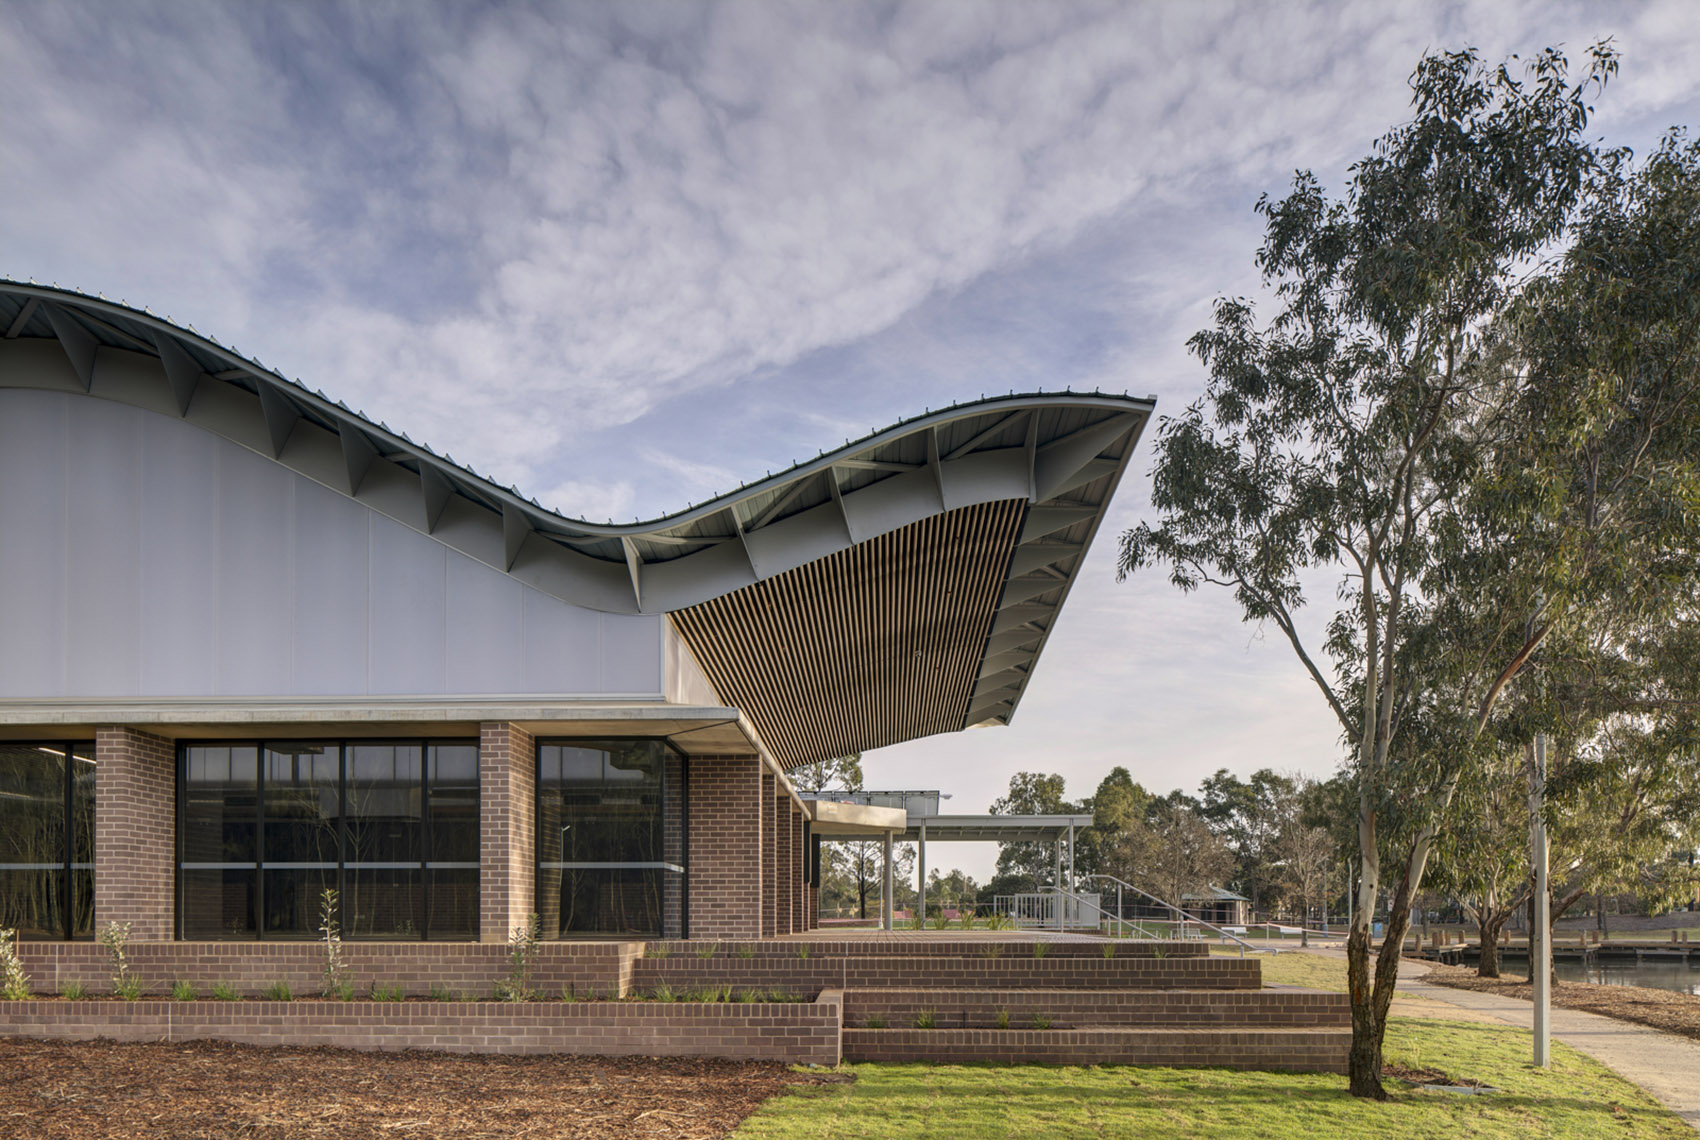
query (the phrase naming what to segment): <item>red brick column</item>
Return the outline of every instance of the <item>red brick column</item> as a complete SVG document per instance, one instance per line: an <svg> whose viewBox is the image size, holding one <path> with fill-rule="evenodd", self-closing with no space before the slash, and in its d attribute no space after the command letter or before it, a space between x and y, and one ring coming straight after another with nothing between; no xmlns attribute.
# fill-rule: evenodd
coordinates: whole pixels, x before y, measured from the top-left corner
<svg viewBox="0 0 1700 1140"><path fill-rule="evenodd" d="M775 934L781 936L790 934L793 929L793 846L791 834L791 807L789 798L782 786L777 788L773 804L776 860L774 882L775 922Z"/></svg>
<svg viewBox="0 0 1700 1140"><path fill-rule="evenodd" d="M762 937L774 937L777 930L777 904L776 889L777 869L776 816L774 801L776 781L772 773L764 767L761 776L761 808L764 818L761 840L762 866Z"/></svg>
<svg viewBox="0 0 1700 1140"><path fill-rule="evenodd" d="M800 809L791 803L791 847L794 871L792 878L791 903L793 910L792 929L797 932L808 931L807 904L808 893L806 860L807 853L804 847L804 816Z"/></svg>
<svg viewBox="0 0 1700 1140"><path fill-rule="evenodd" d="M689 851L689 932L692 939L759 939L763 930L763 835L771 829L764 825L763 770L759 759L752 756L695 756L690 759Z"/></svg>
<svg viewBox="0 0 1700 1140"><path fill-rule="evenodd" d="M524 925L535 908L535 857L536 763L535 741L529 732L507 721L481 724L480 761L481 866L480 871L480 941L505 943L512 928Z"/></svg>
<svg viewBox="0 0 1700 1140"><path fill-rule="evenodd" d="M130 923L130 939L139 942L171 941L175 936L174 902L176 772L175 749L170 740L126 727L98 728L96 743L94 917L97 933L109 922Z"/></svg>

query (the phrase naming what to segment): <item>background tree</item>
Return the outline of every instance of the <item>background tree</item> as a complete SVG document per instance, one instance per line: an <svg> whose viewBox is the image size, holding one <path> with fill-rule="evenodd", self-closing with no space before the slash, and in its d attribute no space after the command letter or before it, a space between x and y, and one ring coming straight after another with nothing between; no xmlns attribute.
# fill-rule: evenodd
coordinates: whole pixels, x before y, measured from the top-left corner
<svg viewBox="0 0 1700 1140"><path fill-rule="evenodd" d="M1065 783L1061 775L1019 771L1011 777L1008 793L992 803L990 813L996 815L1064 814L1077 812L1080 807L1064 799ZM1000 847L995 880L1024 882L1032 884L1027 890L1037 889L1037 884L1050 882L1055 873L1056 851L1052 845L1041 843L1002 843Z"/></svg>
<svg viewBox="0 0 1700 1140"><path fill-rule="evenodd" d="M1219 886L1234 870L1235 860L1232 852L1224 841L1199 813L1186 806L1167 800L1153 801L1146 823L1149 839L1142 870L1147 889L1174 907L1195 912L1209 904L1194 900L1189 903L1187 896L1208 896L1212 887Z"/></svg>
<svg viewBox="0 0 1700 1140"><path fill-rule="evenodd" d="M1224 840L1234 855L1235 868L1222 882L1248 897L1253 911L1272 907L1275 900L1270 897L1272 889L1279 889L1280 879L1276 849L1278 838L1294 824L1293 816L1297 808L1294 779L1264 767L1243 781L1223 768L1201 782L1198 812Z"/></svg>
<svg viewBox="0 0 1700 1140"><path fill-rule="evenodd" d="M1313 175L1301 172L1287 198L1258 202L1268 228L1257 261L1281 308L1271 323L1260 327L1248 300L1218 300L1215 324L1189 342L1209 371L1204 398L1159 431L1153 497L1162 517L1122 535L1120 574L1161 563L1182 590L1210 582L1232 590L1247 621L1274 623L1286 637L1352 744L1357 797L1359 904L1348 941L1348 979L1353 1015L1349 1086L1354 1094L1382 1099L1381 1046L1410 907L1467 752L1455 727L1467 714L1430 689L1431 662L1442 645L1432 625L1424 633L1424 580L1439 552L1435 507L1461 493L1472 472L1463 424L1496 376L1483 352L1482 334L1514 296L1519 272L1561 237L1597 156L1584 134L1590 111L1586 95L1616 68L1611 51L1597 47L1585 80L1571 84L1563 54L1550 49L1534 59L1526 81L1482 65L1472 50L1424 57L1412 77L1414 118L1386 134L1354 168L1344 200L1330 201ZM1306 579L1325 569L1339 572L1337 610L1326 643L1333 674L1298 626ZM1399 875L1384 948L1370 977L1371 916L1381 890L1384 831L1396 833ZM1415 707L1426 701L1427 734L1405 741Z"/></svg>

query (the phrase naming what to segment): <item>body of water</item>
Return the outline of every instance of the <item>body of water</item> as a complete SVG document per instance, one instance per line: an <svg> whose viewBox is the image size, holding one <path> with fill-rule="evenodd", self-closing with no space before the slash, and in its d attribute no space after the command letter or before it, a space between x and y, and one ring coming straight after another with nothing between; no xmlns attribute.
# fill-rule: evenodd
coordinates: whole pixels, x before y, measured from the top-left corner
<svg viewBox="0 0 1700 1140"><path fill-rule="evenodd" d="M1597 960L1584 963L1578 960L1561 958L1555 963L1557 976L1563 981L1581 981L1606 985L1639 986L1700 995L1700 962L1673 960L1645 959L1638 963L1632 960Z"/></svg>

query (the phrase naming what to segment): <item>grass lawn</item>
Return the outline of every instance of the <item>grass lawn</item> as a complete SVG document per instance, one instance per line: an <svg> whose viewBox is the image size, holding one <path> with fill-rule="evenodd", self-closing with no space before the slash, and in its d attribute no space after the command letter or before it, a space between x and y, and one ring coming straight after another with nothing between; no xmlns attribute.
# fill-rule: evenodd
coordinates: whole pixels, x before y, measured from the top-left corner
<svg viewBox="0 0 1700 1140"><path fill-rule="evenodd" d="M1290 985L1336 992L1346 992L1346 959L1292 950L1273 955L1263 954L1252 956L1261 964L1261 977L1265 985ZM1239 957L1238 950L1215 948L1212 955L1220 957Z"/></svg>
<svg viewBox="0 0 1700 1140"><path fill-rule="evenodd" d="M1504 1091L1475 1095L1422 1091L1389 1079L1390 1102L1373 1104L1350 1097L1340 1076L1128 1067L857 1065L855 1083L799 1087L768 1102L733 1135L744 1140L849 1140L898 1136L955 1140L1173 1136L1259 1140L1314 1140L1316 1136L1425 1140L1441 1137L1578 1140L1664 1138L1692 1140L1692 1130L1645 1094L1585 1056L1555 1041L1551 1071L1534 1070L1527 1062L1528 1034L1507 1027L1394 1018L1387 1039L1388 1062L1442 1070L1452 1079L1477 1079Z"/></svg>

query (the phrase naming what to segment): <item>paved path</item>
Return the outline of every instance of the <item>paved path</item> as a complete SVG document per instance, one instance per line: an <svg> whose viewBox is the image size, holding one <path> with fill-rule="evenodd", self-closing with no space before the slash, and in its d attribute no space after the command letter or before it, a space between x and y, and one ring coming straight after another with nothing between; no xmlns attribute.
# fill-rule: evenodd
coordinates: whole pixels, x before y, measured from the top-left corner
<svg viewBox="0 0 1700 1140"><path fill-rule="evenodd" d="M1552 1036L1602 1062L1655 1097L1695 1129L1700 1132L1700 1043L1680 1036L1595 1014L1553 1006L1551 1013ZM1425 964L1403 959L1395 1002L1402 996L1431 999L1468 1012L1468 1020L1489 1018L1532 1031L1533 1007L1529 1001L1432 984L1422 980L1429 971ZM1417 1016L1434 1016L1440 1012L1408 1008L1394 1011Z"/></svg>

